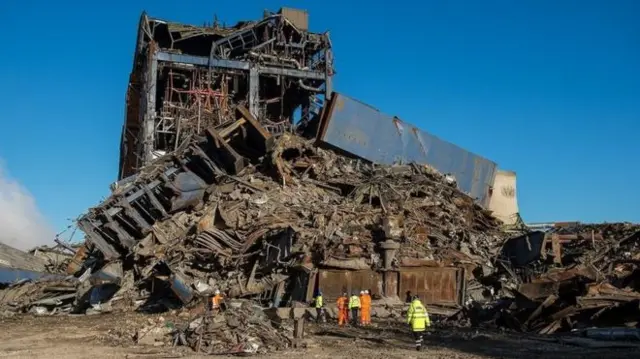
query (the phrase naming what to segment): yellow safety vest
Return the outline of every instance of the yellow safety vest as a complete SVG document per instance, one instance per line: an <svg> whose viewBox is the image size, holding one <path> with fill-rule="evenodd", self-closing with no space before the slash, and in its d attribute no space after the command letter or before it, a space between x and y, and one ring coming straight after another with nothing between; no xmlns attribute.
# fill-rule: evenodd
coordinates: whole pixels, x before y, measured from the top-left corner
<svg viewBox="0 0 640 359"><path fill-rule="evenodd" d="M320 295L316 297L315 302L315 307L318 308L322 308L323 304L323 297Z"/></svg>
<svg viewBox="0 0 640 359"><path fill-rule="evenodd" d="M355 296L351 296L349 300L349 309L360 308L360 300L358 296L354 295Z"/></svg>
<svg viewBox="0 0 640 359"><path fill-rule="evenodd" d="M407 312L407 324L411 324L413 332L423 331L430 326L430 321L428 313L425 306L418 300L413 300Z"/></svg>

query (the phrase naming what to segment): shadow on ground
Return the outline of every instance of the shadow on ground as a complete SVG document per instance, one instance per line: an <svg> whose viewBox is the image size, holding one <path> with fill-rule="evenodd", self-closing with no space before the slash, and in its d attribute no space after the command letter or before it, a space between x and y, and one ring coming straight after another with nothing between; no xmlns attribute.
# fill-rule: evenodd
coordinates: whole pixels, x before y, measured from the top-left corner
<svg viewBox="0 0 640 359"><path fill-rule="evenodd" d="M451 328L437 328L429 331L424 338L425 351L437 349L448 349L462 353L491 358L518 359L551 358L567 359L588 358L598 357L600 359L629 358L637 356L638 349L624 348L609 348L597 349L565 344L558 342L557 338L547 337L541 337L530 335L493 332L481 332L474 330ZM339 328L329 325L319 326L311 330L317 338L331 338L350 339L354 341L352 345L383 349L394 349L414 350L414 344L410 329L399 325L381 325L376 327L360 328L355 327Z"/></svg>

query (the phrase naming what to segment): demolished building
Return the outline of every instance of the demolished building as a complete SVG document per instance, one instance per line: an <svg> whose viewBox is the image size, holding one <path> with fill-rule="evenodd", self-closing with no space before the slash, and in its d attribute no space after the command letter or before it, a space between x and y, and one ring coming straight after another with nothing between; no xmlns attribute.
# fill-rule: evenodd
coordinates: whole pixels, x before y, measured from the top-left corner
<svg viewBox="0 0 640 359"><path fill-rule="evenodd" d="M223 288L232 296L253 297L275 306L308 299L320 288L331 297L335 288L370 288L380 296L399 296L402 291L424 292L434 296L429 303L460 307L464 301L465 282L478 265L490 266L488 252L500 242L499 223L475 202L486 205L496 164L394 119L388 119L361 103L332 91L333 59L329 34L309 32L306 12L284 8L277 13L265 13L261 20L241 22L231 27L213 26L197 27L141 16L127 98L127 110L122 136L119 181L113 185L111 196L78 220L78 226L85 234L85 246L77 252L68 271L99 287L124 284L126 273L132 273L141 298L163 287L186 305L197 296L198 289ZM401 137L387 145L390 152L411 138L417 139L402 151L378 158L371 157L372 141L357 148L339 140L339 133L353 133L362 122L377 119L396 128ZM430 286L442 286L441 294L423 289L428 281ZM447 253L438 247L451 247L452 241L458 244ZM307 202L301 201L300 193L307 193ZM352 144L363 145L357 138Z"/></svg>
<svg viewBox="0 0 640 359"><path fill-rule="evenodd" d="M235 107L242 104L272 135L293 131L293 111L300 110L299 124L305 124L322 109L324 99L332 93L333 58L329 33L311 33L308 28L308 15L304 11L283 8L277 13L265 13L261 20L240 22L234 26L224 27L217 24L201 27L181 24L152 18L143 13L140 20L132 70L126 97L126 115L122 133L119 180L132 175L156 158L176 150L194 135L199 135L204 129L235 122Z"/></svg>
<svg viewBox="0 0 640 359"><path fill-rule="evenodd" d="M75 250L67 269L68 278L43 283L22 283L0 294L0 302L20 311L41 310L81 311L111 303L145 312L195 306L218 288L229 298L242 298L271 307L295 306L299 302L308 303L319 290L330 303L344 291L370 289L375 298L403 298L407 291L421 296L432 312L459 318L476 304L493 303L497 297L518 298L538 281L557 267L572 264L572 248L560 233L528 233L524 237L505 232L503 225L517 223L515 173L498 170L495 163L442 140L332 89L333 57L328 33L310 33L306 12L286 8L276 13L265 13L261 20L242 22L230 27L217 25L197 27L141 16L122 132L119 175L109 197L77 220L78 227L85 233L85 245ZM543 294L536 293L516 315L499 317L521 331L554 325L556 330L574 326L533 315ZM212 324L201 318L193 334ZM246 301L241 305L249 312L256 312ZM202 341L182 340L198 348ZM559 302L543 299L546 308Z"/></svg>

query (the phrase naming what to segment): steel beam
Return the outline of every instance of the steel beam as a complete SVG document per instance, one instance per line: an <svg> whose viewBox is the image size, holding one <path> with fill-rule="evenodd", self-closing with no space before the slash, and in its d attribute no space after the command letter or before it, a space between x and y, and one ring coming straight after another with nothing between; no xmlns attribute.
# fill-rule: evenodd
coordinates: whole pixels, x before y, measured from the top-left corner
<svg viewBox="0 0 640 359"><path fill-rule="evenodd" d="M217 59L211 59L207 57L170 53L161 51L156 54L157 61L163 61L189 64L199 66L206 66L222 68L235 69L248 71L251 67L249 62L244 61ZM265 66L256 66L258 74L267 74L288 76L292 77L308 79L323 80L327 78L326 74L321 72Z"/></svg>
<svg viewBox="0 0 640 359"><path fill-rule="evenodd" d="M145 104L143 128L142 139L144 166L153 160L153 153L155 141L156 97L157 73L158 61L156 56L151 56L148 60L145 75L146 79L145 84Z"/></svg>
<svg viewBox="0 0 640 359"><path fill-rule="evenodd" d="M160 51L156 53L156 58L160 61L174 62L202 66L208 66L224 68L244 70L249 70L249 63L244 61L217 59L211 59L208 57L197 56L181 54L177 54Z"/></svg>
<svg viewBox="0 0 640 359"><path fill-rule="evenodd" d="M319 80L324 80L326 77L324 73L312 71L292 69L273 67L268 67L262 66L258 68L259 74L267 74L280 75L299 78Z"/></svg>
<svg viewBox="0 0 640 359"><path fill-rule="evenodd" d="M249 111L254 117L259 118L258 110L259 104L259 73L257 68L253 67L250 69L249 84Z"/></svg>

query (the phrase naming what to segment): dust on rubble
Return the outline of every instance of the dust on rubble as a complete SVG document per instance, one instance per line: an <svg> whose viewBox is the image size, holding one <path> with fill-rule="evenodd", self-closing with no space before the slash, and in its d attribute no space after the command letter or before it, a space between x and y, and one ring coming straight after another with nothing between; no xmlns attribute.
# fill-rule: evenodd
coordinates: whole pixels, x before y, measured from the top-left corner
<svg viewBox="0 0 640 359"><path fill-rule="evenodd" d="M304 341L305 349L291 349L254 357L267 358L350 358L356 357L365 358L481 358L492 357L525 359L538 357L571 359L597 355L602 358L629 358L632 353L629 349L611 350L598 350L558 344L542 340L508 334L480 333L473 331L436 330L426 337L426 348L418 354L412 347L412 339L407 329L381 324L370 328L338 328L332 325L311 325ZM32 316L18 316L0 320L0 357L17 358L64 358L69 359L94 358L202 358L183 348L158 347L151 345L134 345L132 339L118 338L118 333L127 333L124 327L122 331L114 331L113 328L148 322L150 316L138 314L125 315L63 316L36 317Z"/></svg>

